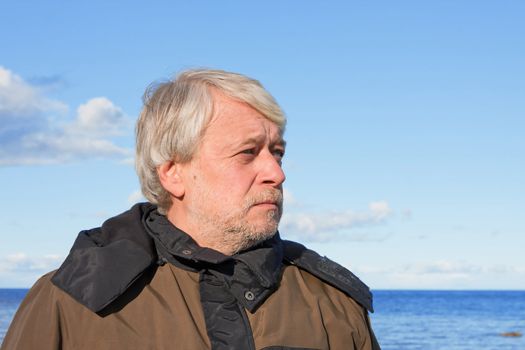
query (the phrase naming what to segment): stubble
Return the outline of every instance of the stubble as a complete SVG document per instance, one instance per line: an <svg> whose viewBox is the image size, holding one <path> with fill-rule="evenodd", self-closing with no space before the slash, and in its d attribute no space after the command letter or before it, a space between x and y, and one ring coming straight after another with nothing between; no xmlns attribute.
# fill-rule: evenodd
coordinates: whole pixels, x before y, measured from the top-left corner
<svg viewBox="0 0 525 350"><path fill-rule="evenodd" d="M232 255L256 245L270 238L276 233L280 219L282 215L282 205L283 199L282 192L277 189L267 189L246 199L242 206L229 212L217 209L220 208L222 203L207 203L206 207L196 208L191 211L195 219L198 223L199 231L199 235L207 242L210 247L229 255ZM250 215L254 215L257 213L251 213L252 210L262 210L254 207L259 204L268 202L275 203L276 209L270 209L259 215L264 215L263 219L257 217L250 219ZM214 196L210 193L201 193L199 200L203 205L206 201L213 201ZM217 210L208 210L212 206Z"/></svg>

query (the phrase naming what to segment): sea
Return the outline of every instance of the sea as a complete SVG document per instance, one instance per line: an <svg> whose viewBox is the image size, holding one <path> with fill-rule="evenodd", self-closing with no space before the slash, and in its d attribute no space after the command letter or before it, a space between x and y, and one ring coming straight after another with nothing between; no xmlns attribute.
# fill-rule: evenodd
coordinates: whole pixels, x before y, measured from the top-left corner
<svg viewBox="0 0 525 350"><path fill-rule="evenodd" d="M426 350L441 349L445 350L482 349L490 350L521 349L525 350L525 291L442 291L376 290L374 294L374 304L375 312L370 315L374 331L383 350ZM27 289L0 289L0 343L3 338L18 306L27 292Z"/></svg>

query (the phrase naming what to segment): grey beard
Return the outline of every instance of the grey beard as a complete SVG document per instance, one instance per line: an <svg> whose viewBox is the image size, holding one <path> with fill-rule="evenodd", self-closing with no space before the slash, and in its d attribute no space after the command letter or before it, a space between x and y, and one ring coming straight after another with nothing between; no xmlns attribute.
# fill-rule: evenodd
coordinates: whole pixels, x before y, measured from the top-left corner
<svg viewBox="0 0 525 350"><path fill-rule="evenodd" d="M224 231L223 242L223 247L229 247L230 254L232 255L244 250L248 249L274 236L277 230L282 210L279 207L279 211L269 211L267 215L267 225L264 230L257 231L254 227L248 227L245 225L240 225L228 228Z"/></svg>
<svg viewBox="0 0 525 350"><path fill-rule="evenodd" d="M202 236L206 238L206 241L211 242L211 247L228 255L232 255L256 245L272 237L276 233L282 213L282 194L276 190L270 190L262 193L245 204L239 214L229 218L219 217L206 217L200 216L202 227L201 232ZM267 212L266 223L263 228L259 228L243 220L252 206L266 200L271 200L278 203L278 209Z"/></svg>

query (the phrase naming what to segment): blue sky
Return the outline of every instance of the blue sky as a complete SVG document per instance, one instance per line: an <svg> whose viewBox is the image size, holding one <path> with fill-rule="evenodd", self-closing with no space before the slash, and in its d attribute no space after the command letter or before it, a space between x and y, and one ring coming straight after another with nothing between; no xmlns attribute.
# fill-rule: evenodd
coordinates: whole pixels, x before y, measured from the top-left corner
<svg viewBox="0 0 525 350"><path fill-rule="evenodd" d="M425 289L525 289L525 224L523 219L525 192L525 44L524 3L520 1L386 1L370 3L359 1L271 1L257 2L238 1L163 2L97 1L84 2L36 1L5 2L0 5L0 183L3 199L0 204L0 287L28 287L43 273L59 266L80 230L94 227L140 200L139 187L133 167L133 125L141 107L141 96L149 83L167 78L184 68L211 67L243 73L260 80L279 102L288 116L285 197L285 214L281 226L282 237L297 240L350 268L374 289L396 288Z"/></svg>

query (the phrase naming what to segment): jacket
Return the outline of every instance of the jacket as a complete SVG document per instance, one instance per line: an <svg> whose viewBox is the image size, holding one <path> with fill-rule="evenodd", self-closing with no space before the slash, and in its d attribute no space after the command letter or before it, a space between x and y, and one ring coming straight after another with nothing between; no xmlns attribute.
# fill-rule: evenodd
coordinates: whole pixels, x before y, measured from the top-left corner
<svg viewBox="0 0 525 350"><path fill-rule="evenodd" d="M372 297L368 287L346 269L295 242L281 240L278 234L254 248L232 256L226 256L214 250L200 247L186 234L175 227L150 204L138 204L125 213L108 220L99 228L81 232L60 269L44 276L32 287L16 314L0 349L181 349L379 349L368 318L368 311L372 311Z"/></svg>

